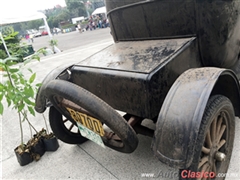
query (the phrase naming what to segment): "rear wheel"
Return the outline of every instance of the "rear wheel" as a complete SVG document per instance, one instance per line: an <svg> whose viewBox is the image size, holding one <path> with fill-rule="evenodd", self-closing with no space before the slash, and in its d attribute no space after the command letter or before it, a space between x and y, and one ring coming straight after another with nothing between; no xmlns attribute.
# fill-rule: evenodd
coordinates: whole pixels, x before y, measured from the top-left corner
<svg viewBox="0 0 240 180"><path fill-rule="evenodd" d="M219 174L220 176L216 179L225 179L224 174L227 172L232 152L234 139L235 129L235 121L234 110L232 104L229 99L224 96L220 95L215 95L210 98L208 102L205 110L200 128L195 152L192 163L188 169L180 171L180 179L208 179L215 178ZM193 174L197 172L199 174Z"/></svg>
<svg viewBox="0 0 240 180"><path fill-rule="evenodd" d="M51 128L56 137L62 141L66 143L73 144L80 144L88 140L82 136L81 135L75 122L64 116L53 106L51 106L49 112L49 120Z"/></svg>

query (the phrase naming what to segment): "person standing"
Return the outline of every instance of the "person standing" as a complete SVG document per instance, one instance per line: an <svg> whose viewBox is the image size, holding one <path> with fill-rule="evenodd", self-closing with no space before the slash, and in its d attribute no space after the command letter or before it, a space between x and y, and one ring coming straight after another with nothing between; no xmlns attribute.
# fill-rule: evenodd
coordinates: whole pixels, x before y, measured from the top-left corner
<svg viewBox="0 0 240 180"><path fill-rule="evenodd" d="M77 25L79 33L81 33L82 32L81 27L81 25L79 24Z"/></svg>
<svg viewBox="0 0 240 180"><path fill-rule="evenodd" d="M99 23L99 28L102 28L102 23L101 18L98 23Z"/></svg>
<svg viewBox="0 0 240 180"><path fill-rule="evenodd" d="M30 34L29 37L32 43L34 42L33 38L33 34Z"/></svg>
<svg viewBox="0 0 240 180"><path fill-rule="evenodd" d="M56 32L56 28L54 26L53 31L53 36Z"/></svg>
<svg viewBox="0 0 240 180"><path fill-rule="evenodd" d="M30 39L29 34L26 34L25 37L28 42L30 42Z"/></svg>

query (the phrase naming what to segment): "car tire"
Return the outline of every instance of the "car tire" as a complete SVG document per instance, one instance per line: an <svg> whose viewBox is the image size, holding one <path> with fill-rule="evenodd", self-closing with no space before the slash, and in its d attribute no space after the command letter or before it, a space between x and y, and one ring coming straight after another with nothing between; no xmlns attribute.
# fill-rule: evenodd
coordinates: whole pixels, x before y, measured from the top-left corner
<svg viewBox="0 0 240 180"><path fill-rule="evenodd" d="M180 179L203 179L207 176L206 173L212 173L207 175L212 177L209 178L225 179L224 174L227 172L232 152L235 132L235 118L233 106L231 102L227 97L220 95L215 95L210 98L208 102L202 119L196 144L195 152L192 163L189 168L184 170L180 170ZM193 177L190 177L192 173ZM198 172L203 172L202 174ZM197 177L197 173L199 173Z"/></svg>

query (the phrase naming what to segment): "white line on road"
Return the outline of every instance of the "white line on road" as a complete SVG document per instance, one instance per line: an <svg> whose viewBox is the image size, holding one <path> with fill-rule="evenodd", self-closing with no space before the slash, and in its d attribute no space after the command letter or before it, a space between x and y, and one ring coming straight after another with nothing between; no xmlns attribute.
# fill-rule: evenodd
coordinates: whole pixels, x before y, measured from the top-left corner
<svg viewBox="0 0 240 180"><path fill-rule="evenodd" d="M41 61L50 60L51 59L55 59L55 58L64 56L74 53L83 51L87 50L91 48L91 49L94 48L105 45L109 45L113 44L113 42L109 42L111 41L103 43L96 45L95 45L88 47L82 49L69 52L57 55L58 56L54 56L47 58L42 59L44 60L39 60Z"/></svg>

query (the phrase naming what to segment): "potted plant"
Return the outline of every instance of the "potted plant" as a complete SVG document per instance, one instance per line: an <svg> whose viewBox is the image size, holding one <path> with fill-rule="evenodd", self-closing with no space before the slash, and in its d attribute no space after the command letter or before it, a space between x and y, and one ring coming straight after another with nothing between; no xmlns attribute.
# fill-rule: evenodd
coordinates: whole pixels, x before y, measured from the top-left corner
<svg viewBox="0 0 240 180"><path fill-rule="evenodd" d="M22 72L22 66L16 67L17 61L18 63L18 58L13 57L9 57L4 59L0 59L0 68L2 68L4 72L3 75L3 82L0 82L0 114L3 114L4 108L3 99L5 99L8 107L12 107L18 115L19 124L20 128L20 145L14 149L16 155L18 159L18 161L22 166L30 163L33 159L31 151L33 147L28 144L24 144L23 139L23 131L22 122L27 121L30 126L30 128L34 128L29 121L28 116L30 114L34 116L35 115L34 106L35 105L34 100L36 91L40 84L33 84L36 77L36 73L33 73L31 69L28 69L30 73L30 77L28 78L25 77ZM38 55L34 55L36 56L32 56L32 59L27 60L22 64L24 65L28 63L33 59L40 59Z"/></svg>
<svg viewBox="0 0 240 180"><path fill-rule="evenodd" d="M52 47L52 51L55 53L62 52L57 48L58 42L56 39L51 39L49 42L50 46Z"/></svg>
<svg viewBox="0 0 240 180"><path fill-rule="evenodd" d="M0 84L0 114L3 114L4 110L4 105L2 104L7 104L8 107L12 107L15 111L18 116L19 123L20 129L20 145L14 149L16 155L19 163L23 166L35 160L39 160L42 155L49 149L46 145L45 139L54 139L54 135L47 133L44 129L38 132L33 126L29 120L29 115L35 116L35 112L34 108L35 104L35 96L40 84L35 83L36 74L28 67L30 74L27 78L23 72L25 65L29 63L35 59L40 60L39 54L44 52L44 48L40 49L29 58L24 61L25 62L17 65L17 64L22 57L17 54L19 53L15 48L11 48L11 57L6 57L3 50L0 49L0 68L3 72L3 80ZM23 128L22 124L25 120L29 124L31 135L31 139L26 143L23 142ZM57 139L54 142L54 147L50 150L56 150L59 146ZM7 46L10 47L17 46L17 43L12 44L11 42L7 42ZM6 35L6 40L12 40L14 37ZM32 130L34 130L36 134L32 135ZM3 103L4 99L7 102ZM46 119L45 122L46 125Z"/></svg>
<svg viewBox="0 0 240 180"><path fill-rule="evenodd" d="M49 132L46 119L43 113L42 115L45 123L46 129L42 128L43 129L32 136L36 139L41 139L43 143L44 149L44 151L56 151L58 149L59 145L58 141L56 137L53 133L49 133Z"/></svg>
<svg viewBox="0 0 240 180"><path fill-rule="evenodd" d="M41 114L43 115L44 123L45 121L46 130L44 129L42 129L41 134L42 135L45 148L46 151L56 151L58 149L59 145L58 141L56 137L53 133L49 133L49 132L46 119L44 115L45 114Z"/></svg>

